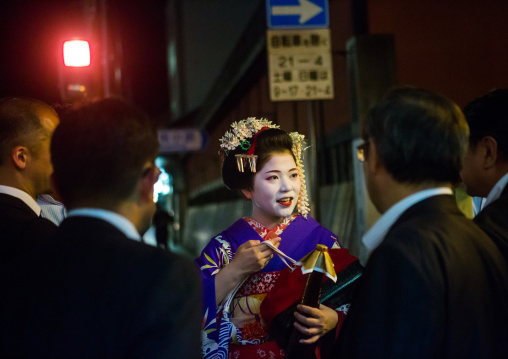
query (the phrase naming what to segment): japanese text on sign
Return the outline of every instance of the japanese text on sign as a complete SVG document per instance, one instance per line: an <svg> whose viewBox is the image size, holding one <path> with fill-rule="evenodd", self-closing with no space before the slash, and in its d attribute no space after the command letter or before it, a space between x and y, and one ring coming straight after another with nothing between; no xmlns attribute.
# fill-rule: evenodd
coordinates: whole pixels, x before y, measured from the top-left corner
<svg viewBox="0 0 508 359"><path fill-rule="evenodd" d="M333 78L330 39L330 33L328 29L315 29L313 30L268 30L267 35L270 90L270 97L272 101L286 101L320 99L332 99L334 95L333 88Z"/></svg>

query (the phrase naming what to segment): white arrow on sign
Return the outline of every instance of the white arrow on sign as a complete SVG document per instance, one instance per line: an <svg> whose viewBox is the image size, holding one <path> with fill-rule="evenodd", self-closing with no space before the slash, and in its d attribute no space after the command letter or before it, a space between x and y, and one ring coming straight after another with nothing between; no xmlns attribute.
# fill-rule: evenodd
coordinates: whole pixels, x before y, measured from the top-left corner
<svg viewBox="0 0 508 359"><path fill-rule="evenodd" d="M299 21L301 25L318 14L323 11L323 8L307 0L300 0L299 5L287 6L272 6L272 15L276 16L281 15L300 15L300 19Z"/></svg>

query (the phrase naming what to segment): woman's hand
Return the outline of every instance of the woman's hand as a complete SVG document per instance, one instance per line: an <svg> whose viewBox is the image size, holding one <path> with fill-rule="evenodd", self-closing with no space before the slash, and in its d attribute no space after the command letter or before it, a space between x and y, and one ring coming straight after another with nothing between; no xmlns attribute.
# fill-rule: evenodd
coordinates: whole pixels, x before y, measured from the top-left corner
<svg viewBox="0 0 508 359"><path fill-rule="evenodd" d="M316 342L321 337L336 327L338 320L338 315L336 311L328 307L321 304L319 308L315 308L299 304L297 307L298 311L293 314L297 320L294 325L300 332L308 336L308 339L302 339L298 342L305 344L311 344Z"/></svg>
<svg viewBox="0 0 508 359"><path fill-rule="evenodd" d="M259 240L249 240L238 247L232 261L218 272L215 277L216 303L220 303L233 288L242 280L247 276L260 270L265 266L273 256L273 250ZM274 246L278 247L281 239L278 237L270 240Z"/></svg>
<svg viewBox="0 0 508 359"><path fill-rule="evenodd" d="M273 250L269 247L258 240L250 240L239 246L234 256L232 262L227 266L231 266L230 269L235 269L241 278L261 270L269 261L273 256ZM271 240L272 244L277 247L280 243L280 238L278 237Z"/></svg>

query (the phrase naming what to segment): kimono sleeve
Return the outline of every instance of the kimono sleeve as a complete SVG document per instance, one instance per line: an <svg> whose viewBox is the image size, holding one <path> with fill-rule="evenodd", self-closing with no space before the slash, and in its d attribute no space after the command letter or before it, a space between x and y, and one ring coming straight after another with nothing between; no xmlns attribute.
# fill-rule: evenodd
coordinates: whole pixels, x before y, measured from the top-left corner
<svg viewBox="0 0 508 359"><path fill-rule="evenodd" d="M222 233L212 238L202 252L200 256L195 259L195 263L200 270L201 276L203 283L203 315L202 342L202 353L204 358L212 357L217 350L218 334L217 312L215 288L215 275L224 267L231 262L234 254L232 250L230 240L224 231Z"/></svg>

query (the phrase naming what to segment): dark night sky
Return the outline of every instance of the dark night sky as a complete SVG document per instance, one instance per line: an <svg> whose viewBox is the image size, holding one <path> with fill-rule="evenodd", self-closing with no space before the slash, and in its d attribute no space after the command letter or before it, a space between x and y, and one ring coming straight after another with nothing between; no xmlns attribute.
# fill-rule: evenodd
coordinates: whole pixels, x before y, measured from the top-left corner
<svg viewBox="0 0 508 359"><path fill-rule="evenodd" d="M40 1L30 0L0 1L0 97L14 95L35 97L52 104L60 102L60 95L58 85L58 68L62 42L64 38L82 34L84 27L82 0L48 0ZM165 0L109 0L108 10L112 16L109 25L117 29L123 52L122 67L123 77L128 87L126 94L135 103L154 116L163 114L168 109L168 87L165 42Z"/></svg>

